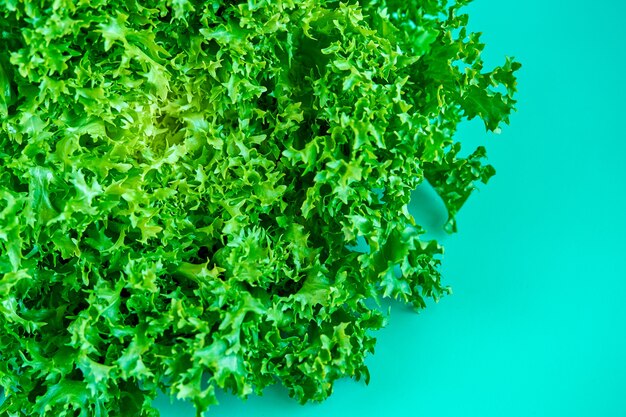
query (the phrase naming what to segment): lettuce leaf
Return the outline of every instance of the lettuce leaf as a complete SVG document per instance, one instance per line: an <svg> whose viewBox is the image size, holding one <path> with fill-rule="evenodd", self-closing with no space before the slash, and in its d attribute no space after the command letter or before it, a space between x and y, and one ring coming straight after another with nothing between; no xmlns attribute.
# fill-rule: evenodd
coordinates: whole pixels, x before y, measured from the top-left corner
<svg viewBox="0 0 626 417"><path fill-rule="evenodd" d="M370 379L363 359L375 349L374 331L383 327L386 317L366 300L391 297L420 309L449 292L440 277L441 245L423 238L424 230L407 211L411 190L426 180L434 186L449 210L448 231L455 231L454 217L476 185L494 175L482 146L465 158L453 136L460 121L480 117L488 130L497 131L514 109L515 73L521 65L508 57L502 66L488 71L482 67L480 35L467 30L468 17L460 8L469 2L366 0L345 3L331 0L219 1L168 0L164 2L11 0L0 2L0 384L6 395L0 414L11 416L157 416L151 402L160 390L194 403L200 416L216 402L216 388L244 397L279 382L300 402L325 400L338 378ZM366 241L368 251L354 250L357 241Z"/></svg>

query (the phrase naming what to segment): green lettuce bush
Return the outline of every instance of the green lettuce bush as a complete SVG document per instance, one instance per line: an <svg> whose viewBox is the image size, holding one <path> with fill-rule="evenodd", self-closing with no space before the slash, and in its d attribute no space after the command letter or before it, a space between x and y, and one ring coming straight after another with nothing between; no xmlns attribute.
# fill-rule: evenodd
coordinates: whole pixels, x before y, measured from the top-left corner
<svg viewBox="0 0 626 417"><path fill-rule="evenodd" d="M411 191L427 179L449 209L448 231L455 231L454 217L478 182L486 183L495 170L484 162L483 146L464 158L453 136L459 121L479 117L491 132L507 121L514 106L515 72L521 65L509 59L489 72L482 67L480 34L467 31L468 16L460 11L469 0L370 0L340 2L328 0L166 1L110 0L0 0L0 383L6 395L1 416L158 416L151 403L160 390L194 403L200 415L216 402L216 388L244 397L279 382L300 402L326 399L338 377L370 378L363 360L376 344L371 332L384 325L384 314L364 301L390 297L419 308L447 293L439 274L441 245L421 238L423 231L407 210ZM361 238L369 245L366 252L353 248Z"/></svg>

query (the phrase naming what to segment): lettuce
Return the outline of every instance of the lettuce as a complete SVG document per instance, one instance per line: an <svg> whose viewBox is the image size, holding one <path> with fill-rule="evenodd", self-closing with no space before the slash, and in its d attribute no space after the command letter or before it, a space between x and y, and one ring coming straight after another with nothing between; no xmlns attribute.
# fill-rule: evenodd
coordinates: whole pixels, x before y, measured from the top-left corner
<svg viewBox="0 0 626 417"><path fill-rule="evenodd" d="M497 131L514 109L515 72L521 65L510 58L490 72L482 68L480 35L467 30L466 0L380 0L341 2L328 0L206 1L2 0L0 4L0 380L6 396L0 414L10 416L157 416L151 403L160 390L194 403L200 417L216 400L216 388L244 397L279 382L300 402L325 400L338 378L370 379L363 359L375 349L374 331L383 327L386 317L366 300L395 299L419 309L449 292L440 277L441 245L423 237L424 230L407 211L411 191L422 182L430 181L449 211L448 231L455 231L455 216L478 182L486 183L494 173L481 146L465 158L453 136L460 121L480 117L489 131ZM368 251L354 250L357 241L367 242Z"/></svg>

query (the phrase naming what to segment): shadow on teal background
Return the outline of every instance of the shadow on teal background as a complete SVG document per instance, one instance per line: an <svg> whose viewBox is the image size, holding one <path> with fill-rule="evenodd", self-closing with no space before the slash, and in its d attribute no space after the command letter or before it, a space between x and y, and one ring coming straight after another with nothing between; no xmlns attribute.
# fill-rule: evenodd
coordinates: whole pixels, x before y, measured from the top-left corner
<svg viewBox="0 0 626 417"><path fill-rule="evenodd" d="M624 72L626 65L626 4L622 1L524 1L476 0L468 9L471 29L484 32L485 56L488 67L502 62L505 55L513 55L525 65L519 73L518 111L500 135L486 135L480 123L467 123L458 134L467 147L486 142L490 161L499 172L489 185L470 199L459 215L459 234L443 238L446 249L443 273L455 293L417 315L394 303L389 327L378 333L377 353L368 360L372 376L370 386L347 380L337 383L333 396L324 403L299 406L281 388L271 388L263 398L254 397L245 402L225 394L207 415L216 417L379 416L448 416L479 417L577 416L626 417L626 133L626 86ZM412 208L438 238L445 216L440 203L425 189L419 189ZM170 405L166 397L158 400L163 417L194 417L192 406L183 402Z"/></svg>

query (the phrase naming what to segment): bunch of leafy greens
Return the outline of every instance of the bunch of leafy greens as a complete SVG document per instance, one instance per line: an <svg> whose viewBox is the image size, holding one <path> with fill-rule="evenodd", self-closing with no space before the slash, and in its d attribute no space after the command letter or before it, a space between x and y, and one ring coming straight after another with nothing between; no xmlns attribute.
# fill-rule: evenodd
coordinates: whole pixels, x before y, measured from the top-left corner
<svg viewBox="0 0 626 417"><path fill-rule="evenodd" d="M497 130L513 110L517 63L509 59L492 71L483 70L479 34L467 31L468 16L458 11L470 0L368 0L341 2L330 0L166 0L0 0L0 384L7 395L0 414L10 416L157 416L151 404L159 389L194 403L200 416L214 403L217 387L243 397L279 382L299 401L322 400L330 394L336 378L370 378L363 360L376 344L370 332L383 326L384 315L364 301L388 296L420 308L449 291L440 281L440 244L419 238L424 232L407 210L411 190L427 179L449 209L448 230L455 230L454 216L478 182L486 182L495 171L485 163L483 146L464 158L453 136L460 120L480 117L489 131ZM370 248L365 254L351 248L362 238Z"/></svg>

